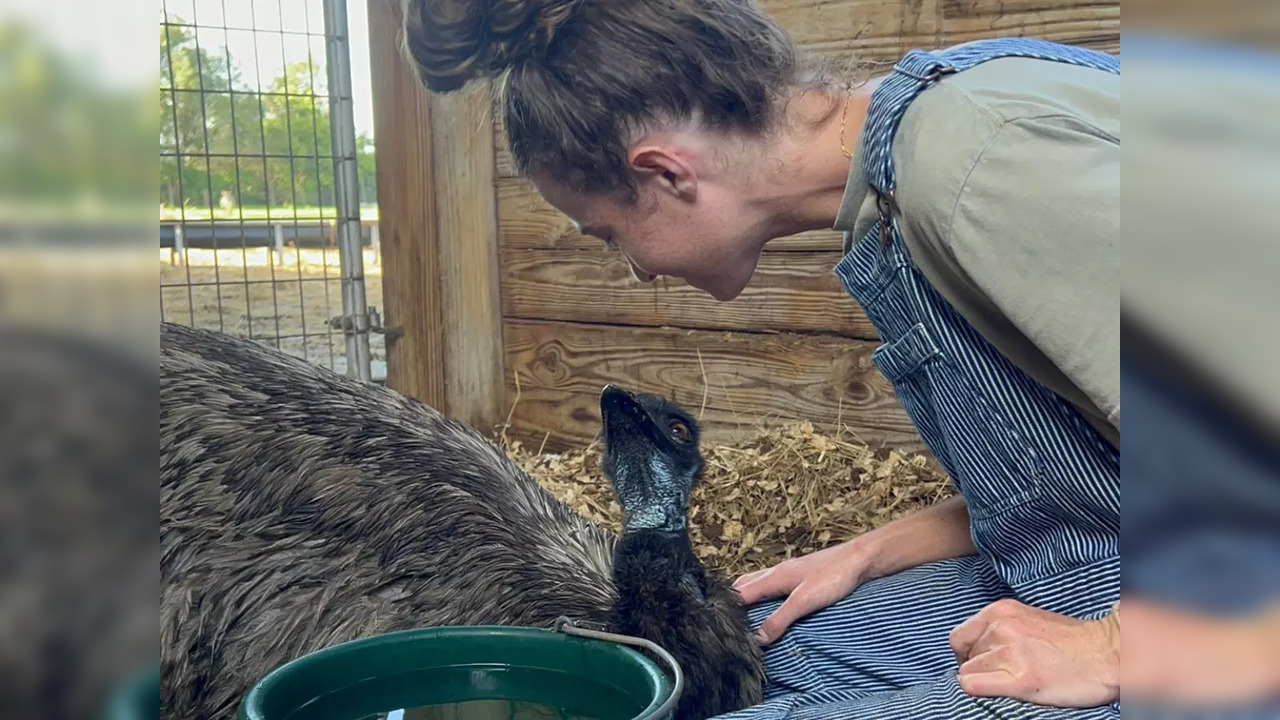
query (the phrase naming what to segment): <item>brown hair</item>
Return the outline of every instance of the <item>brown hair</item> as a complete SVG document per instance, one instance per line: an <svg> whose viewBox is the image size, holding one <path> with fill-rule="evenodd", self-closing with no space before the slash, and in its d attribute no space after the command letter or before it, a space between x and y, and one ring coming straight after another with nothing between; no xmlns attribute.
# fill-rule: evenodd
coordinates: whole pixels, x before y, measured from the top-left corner
<svg viewBox="0 0 1280 720"><path fill-rule="evenodd" d="M406 0L405 43L424 83L437 93L458 90L474 78L498 77L508 143L520 172L538 171L578 192L635 191L626 160L628 136L654 123L697 120L703 127L721 132L763 133L777 120L790 90L812 80L789 36L751 0Z"/></svg>

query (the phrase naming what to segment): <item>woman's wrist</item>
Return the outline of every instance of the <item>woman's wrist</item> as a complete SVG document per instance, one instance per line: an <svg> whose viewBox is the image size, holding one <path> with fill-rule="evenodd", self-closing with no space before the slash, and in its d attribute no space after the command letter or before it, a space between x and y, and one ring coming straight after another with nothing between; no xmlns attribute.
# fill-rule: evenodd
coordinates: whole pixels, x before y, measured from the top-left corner
<svg viewBox="0 0 1280 720"><path fill-rule="evenodd" d="M1119 608L1121 603L1116 601L1108 615L1097 621L1101 630L1102 644L1101 666L1099 670L1099 680L1107 687L1113 701L1118 700L1120 696L1121 674L1121 632Z"/></svg>
<svg viewBox="0 0 1280 720"><path fill-rule="evenodd" d="M848 543L851 556L864 565L862 581L878 578L931 562L973 554L976 550L972 543L967 507L962 496L954 496L921 511L905 516L855 538Z"/></svg>

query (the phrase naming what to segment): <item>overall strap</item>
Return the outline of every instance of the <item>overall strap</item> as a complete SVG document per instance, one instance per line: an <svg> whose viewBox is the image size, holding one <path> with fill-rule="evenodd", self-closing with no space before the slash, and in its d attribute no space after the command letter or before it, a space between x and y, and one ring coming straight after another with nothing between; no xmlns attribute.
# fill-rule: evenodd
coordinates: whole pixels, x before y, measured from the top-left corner
<svg viewBox="0 0 1280 720"><path fill-rule="evenodd" d="M1023 57L1062 62L1119 74L1120 66L1118 57L1093 50L1028 38L1002 38L972 42L940 52L911 50L895 65L894 70L873 93L864 132L864 170L868 184L877 192L882 228L887 228L891 222L896 184L891 151L893 137L910 103L924 90L944 76L968 69L989 60L1007 57Z"/></svg>

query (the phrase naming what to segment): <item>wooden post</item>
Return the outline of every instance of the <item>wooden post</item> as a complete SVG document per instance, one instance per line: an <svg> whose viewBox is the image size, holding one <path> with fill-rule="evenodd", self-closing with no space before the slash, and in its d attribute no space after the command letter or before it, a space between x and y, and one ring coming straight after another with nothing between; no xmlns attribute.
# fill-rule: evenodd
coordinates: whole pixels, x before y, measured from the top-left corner
<svg viewBox="0 0 1280 720"><path fill-rule="evenodd" d="M368 0L368 11L375 132L380 231L385 257L383 276L384 324L401 332L387 338L387 385L441 411L447 411L445 384L445 340L435 202L429 95L401 53L401 4L395 0Z"/></svg>
<svg viewBox="0 0 1280 720"><path fill-rule="evenodd" d="M464 93L433 96L431 121L439 250L442 274L446 346L446 393L449 415L486 433L504 420L504 361L498 244L493 127L490 120L490 96L487 84L479 84Z"/></svg>

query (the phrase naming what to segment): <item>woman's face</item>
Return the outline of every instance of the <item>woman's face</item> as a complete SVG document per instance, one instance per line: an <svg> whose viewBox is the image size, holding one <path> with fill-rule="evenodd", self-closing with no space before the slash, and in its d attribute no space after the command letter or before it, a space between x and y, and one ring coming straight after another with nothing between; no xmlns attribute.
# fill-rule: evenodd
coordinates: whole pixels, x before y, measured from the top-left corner
<svg viewBox="0 0 1280 720"><path fill-rule="evenodd" d="M553 181L535 175L533 180L540 193L551 205L574 221L582 233L594 236L626 255L637 278L648 283L660 275L677 277L725 302L738 296L751 279L767 236L762 219L743 199L742 189L704 174L692 183L680 178L680 171L643 173L638 180L639 199L631 204L618 197L573 193Z"/></svg>

